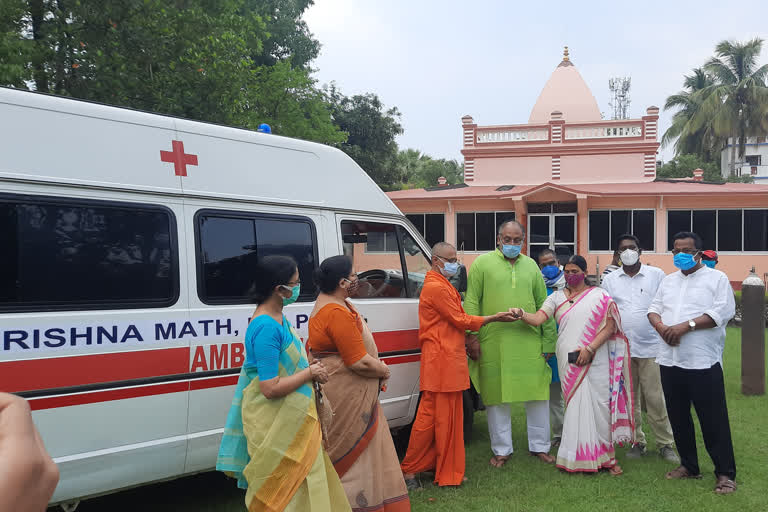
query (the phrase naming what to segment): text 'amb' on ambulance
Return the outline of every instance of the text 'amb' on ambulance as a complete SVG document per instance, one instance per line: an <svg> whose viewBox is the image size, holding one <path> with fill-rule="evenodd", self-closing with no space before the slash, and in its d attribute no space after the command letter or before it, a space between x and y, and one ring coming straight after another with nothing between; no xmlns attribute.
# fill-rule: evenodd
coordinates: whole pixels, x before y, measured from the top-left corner
<svg viewBox="0 0 768 512"><path fill-rule="evenodd" d="M418 297L425 273L431 267L428 247L415 229L359 166L339 150L310 142L0 87L0 336L0 391L14 392L28 399L43 440L60 469L61 479L52 502L74 502L81 498L214 468L219 442L244 353L243 337L254 306L248 298L250 269L258 258L272 254L290 255L298 262L302 286L299 302L286 308L286 316L304 337L316 292L311 273L324 258L344 253L352 258L361 283L355 302L372 328L382 359L390 366L392 377L380 400L392 429L411 424L419 397Z"/></svg>

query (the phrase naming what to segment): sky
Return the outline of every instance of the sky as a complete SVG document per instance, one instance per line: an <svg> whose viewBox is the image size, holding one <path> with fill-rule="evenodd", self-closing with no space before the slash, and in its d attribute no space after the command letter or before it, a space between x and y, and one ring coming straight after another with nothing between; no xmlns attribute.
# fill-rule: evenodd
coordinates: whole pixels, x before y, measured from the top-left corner
<svg viewBox="0 0 768 512"><path fill-rule="evenodd" d="M630 118L640 118L649 105L663 107L666 97L681 90L683 76L713 57L716 44L725 39L744 41L756 37L768 39L765 0L714 1L650 0L630 2L486 0L482 1L426 0L316 0L303 17L322 46L320 56L314 61L315 77L323 84L334 81L345 95L375 92L386 106L396 106L402 114L401 120L405 133L398 138L400 148L415 148L436 158L461 159L461 117L469 113L479 125L526 123L541 89L562 58L563 46L569 46L571 59L590 88L607 120L610 116L608 79L619 75L632 77ZM661 112L661 134L669 125L671 112ZM672 157L672 147L660 150L663 161ZM768 41L759 62L768 63Z"/></svg>

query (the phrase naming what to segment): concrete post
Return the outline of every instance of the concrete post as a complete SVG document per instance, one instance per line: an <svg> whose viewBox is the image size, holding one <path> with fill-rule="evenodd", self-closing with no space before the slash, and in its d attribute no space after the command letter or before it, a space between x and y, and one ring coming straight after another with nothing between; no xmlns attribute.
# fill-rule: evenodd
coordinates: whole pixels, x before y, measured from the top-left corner
<svg viewBox="0 0 768 512"><path fill-rule="evenodd" d="M742 283L742 392L745 395L765 395L765 283L756 275L754 266L749 275Z"/></svg>

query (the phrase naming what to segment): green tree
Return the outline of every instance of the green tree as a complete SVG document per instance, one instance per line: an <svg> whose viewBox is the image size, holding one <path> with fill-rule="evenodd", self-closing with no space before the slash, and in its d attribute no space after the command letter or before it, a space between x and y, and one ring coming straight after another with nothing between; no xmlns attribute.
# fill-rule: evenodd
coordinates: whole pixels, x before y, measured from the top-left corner
<svg viewBox="0 0 768 512"><path fill-rule="evenodd" d="M244 13L255 12L265 21L267 34L263 39L264 52L256 52L252 56L257 63L270 66L280 62L289 61L293 67L306 68L319 54L320 45L310 32L308 27L302 16L306 9L314 3L312 0L248 0L243 9Z"/></svg>
<svg viewBox="0 0 768 512"><path fill-rule="evenodd" d="M704 181L722 183L723 181L719 167L716 163L704 160L700 155L686 154L677 156L660 167L657 172L657 178L686 178L693 177L693 171L700 168L704 171L703 178Z"/></svg>
<svg viewBox="0 0 768 512"><path fill-rule="evenodd" d="M0 37L0 62L6 63L8 40L22 45L23 68L14 67L15 75L7 77L0 67L0 83L24 88L29 80L36 90L201 120L249 128L266 121L277 125L274 132L332 144L343 141L346 135L333 124L327 98L310 76L306 65L317 53L317 43L312 38L299 16L310 2L281 0L180 0L173 2L158 0L104 0L100 2L86 2L78 0L25 0L19 5L18 0L0 0L3 7L16 1L12 26L16 37ZM8 27L4 17L1 27Z"/></svg>
<svg viewBox="0 0 768 512"><path fill-rule="evenodd" d="M723 142L717 139L708 125L697 131L692 131L691 120L700 109L709 87L714 83L712 77L702 68L694 68L691 75L684 75L683 90L667 98L664 109L668 110L677 109L672 119L672 124L665 132L662 138L662 145L666 146L673 143L676 155L696 154L701 155L708 161L714 160Z"/></svg>
<svg viewBox="0 0 768 512"><path fill-rule="evenodd" d="M341 94L333 83L326 91L331 102L333 120L348 136L347 140L338 146L360 165L383 190L390 190L396 188L402 182L403 174L402 168L398 165L398 149L396 137L404 132L400 122L400 113L396 107L386 109L377 95L371 93L347 97Z"/></svg>
<svg viewBox="0 0 768 512"><path fill-rule="evenodd" d="M724 41L716 46L716 56L705 64L704 68L716 81L701 92L704 98L699 109L691 119L691 131L695 132L710 126L715 136L723 139L730 138L730 173L735 174L737 147L739 157L743 159L747 137L764 136L768 135L768 88L766 88L766 78L768 74L768 64L758 67L757 60L761 52L763 40L756 38L744 43Z"/></svg>

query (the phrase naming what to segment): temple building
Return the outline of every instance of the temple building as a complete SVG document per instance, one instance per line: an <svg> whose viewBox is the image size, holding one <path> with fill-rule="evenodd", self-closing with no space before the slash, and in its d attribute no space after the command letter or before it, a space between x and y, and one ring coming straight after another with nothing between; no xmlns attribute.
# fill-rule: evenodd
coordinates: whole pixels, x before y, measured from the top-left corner
<svg viewBox="0 0 768 512"><path fill-rule="evenodd" d="M734 284L741 283L753 265L762 278L768 271L768 193L763 185L737 183L707 183L698 170L691 180L665 180L656 178L657 152L659 148L659 107L650 106L641 118L604 121L594 96L570 59L567 51L542 90L526 124L481 126L469 114L461 119L465 180L459 185L436 184L431 188L394 191L387 194L431 244L443 240L455 243L468 267L477 255L494 249L498 224L507 219L516 219L528 228L523 251L533 258L544 248L553 248L562 260L576 253L586 256L592 274L600 271L611 262L614 242L622 233L632 233L641 240L644 261L672 273L671 238L678 231L696 231L703 239L705 248L719 252L718 269L725 271Z"/></svg>

